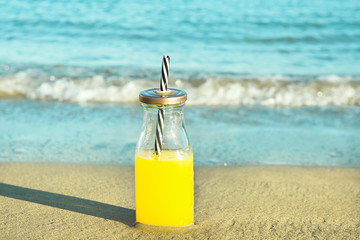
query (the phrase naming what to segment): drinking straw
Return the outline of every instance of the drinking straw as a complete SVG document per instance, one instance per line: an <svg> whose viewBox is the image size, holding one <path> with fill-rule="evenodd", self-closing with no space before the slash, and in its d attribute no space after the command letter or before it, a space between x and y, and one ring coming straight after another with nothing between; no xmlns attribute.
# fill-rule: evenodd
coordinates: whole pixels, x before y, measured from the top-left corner
<svg viewBox="0 0 360 240"><path fill-rule="evenodd" d="M161 106L158 110L158 114L156 130L155 147L155 152L159 157L161 152L162 147L162 143L164 126L164 121L165 109ZM169 68L170 60L169 56L163 56L162 69L162 76L160 80L160 90L161 92L165 92L167 91L168 81Z"/></svg>

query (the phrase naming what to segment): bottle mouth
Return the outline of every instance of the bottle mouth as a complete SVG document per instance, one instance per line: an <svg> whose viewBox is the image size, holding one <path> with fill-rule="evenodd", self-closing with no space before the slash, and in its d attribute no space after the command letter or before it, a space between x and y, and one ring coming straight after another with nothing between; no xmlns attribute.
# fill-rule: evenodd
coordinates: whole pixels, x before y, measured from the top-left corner
<svg viewBox="0 0 360 240"><path fill-rule="evenodd" d="M147 104L154 105L160 105L162 106L173 105L184 104L187 99L187 93L183 90L172 88L168 88L168 91L162 91L161 92L159 88L152 88L154 89L149 89L141 91L139 95L139 98L140 102Z"/></svg>

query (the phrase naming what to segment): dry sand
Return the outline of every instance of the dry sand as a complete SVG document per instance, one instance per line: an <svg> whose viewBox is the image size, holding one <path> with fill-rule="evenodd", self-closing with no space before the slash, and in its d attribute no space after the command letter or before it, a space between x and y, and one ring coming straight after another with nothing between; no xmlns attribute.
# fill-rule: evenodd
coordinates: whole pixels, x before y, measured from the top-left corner
<svg viewBox="0 0 360 240"><path fill-rule="evenodd" d="M237 167L203 167L195 169L195 225L187 228L171 229L134 225L135 215L133 167L118 166L64 164L21 163L0 163L0 239L242 239L310 239L360 239L360 169L340 168L310 168L279 166Z"/></svg>

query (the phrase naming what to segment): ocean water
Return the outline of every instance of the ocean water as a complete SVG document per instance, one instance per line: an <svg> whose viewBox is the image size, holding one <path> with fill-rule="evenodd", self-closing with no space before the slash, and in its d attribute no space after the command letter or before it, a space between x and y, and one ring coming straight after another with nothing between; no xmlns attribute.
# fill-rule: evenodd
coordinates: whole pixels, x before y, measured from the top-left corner
<svg viewBox="0 0 360 240"><path fill-rule="evenodd" d="M135 145L140 131L142 112L137 96L141 90L159 86L162 55L170 55L170 86L186 90L189 96L185 110L188 132L192 141L197 165L226 165L285 164L307 166L335 166L360 167L360 14L360 2L356 0L340 1L264 1L146 1L72 1L26 0L0 1L0 161L64 162L132 164Z"/></svg>

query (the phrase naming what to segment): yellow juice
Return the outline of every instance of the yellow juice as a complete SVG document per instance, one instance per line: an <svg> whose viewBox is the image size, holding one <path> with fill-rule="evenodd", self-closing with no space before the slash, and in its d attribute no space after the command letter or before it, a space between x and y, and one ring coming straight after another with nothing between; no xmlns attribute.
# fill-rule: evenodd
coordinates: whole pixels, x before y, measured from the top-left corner
<svg viewBox="0 0 360 240"><path fill-rule="evenodd" d="M136 205L136 221L140 223L165 226L184 226L193 224L194 220L194 186L193 163L193 158L192 153L182 159L176 159L176 152L163 150L159 159L157 155L151 157L151 154L139 154L135 156L135 183Z"/></svg>

